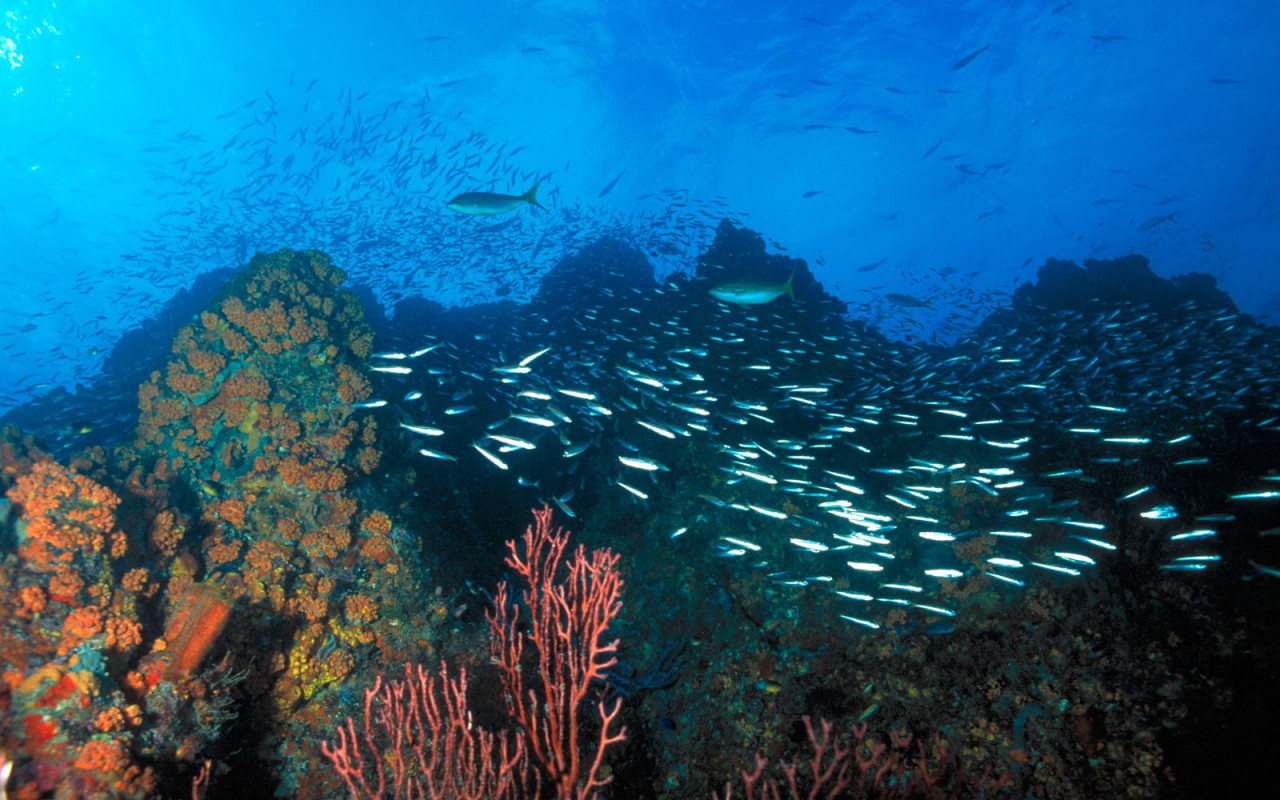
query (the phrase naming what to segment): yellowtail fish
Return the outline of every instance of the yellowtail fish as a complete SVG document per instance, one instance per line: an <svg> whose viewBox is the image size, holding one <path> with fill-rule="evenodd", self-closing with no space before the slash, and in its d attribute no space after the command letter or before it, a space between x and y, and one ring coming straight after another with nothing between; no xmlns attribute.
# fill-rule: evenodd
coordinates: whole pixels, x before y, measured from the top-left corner
<svg viewBox="0 0 1280 800"><path fill-rule="evenodd" d="M931 308L931 302L927 300L923 300L911 295L899 293L886 293L883 298L894 304L906 308Z"/></svg>
<svg viewBox="0 0 1280 800"><path fill-rule="evenodd" d="M539 184L535 184L532 188L522 195L512 195L484 192L470 192L459 195L450 200L447 206L452 211L472 216L488 216L506 213L515 210L525 203L546 210L538 201L536 194Z"/></svg>
<svg viewBox="0 0 1280 800"><path fill-rule="evenodd" d="M794 270L785 282L774 284L766 284L750 281L733 282L722 284L711 289L710 294L717 299L726 302L742 305L758 305L768 303L785 294L794 301L794 295L792 285Z"/></svg>

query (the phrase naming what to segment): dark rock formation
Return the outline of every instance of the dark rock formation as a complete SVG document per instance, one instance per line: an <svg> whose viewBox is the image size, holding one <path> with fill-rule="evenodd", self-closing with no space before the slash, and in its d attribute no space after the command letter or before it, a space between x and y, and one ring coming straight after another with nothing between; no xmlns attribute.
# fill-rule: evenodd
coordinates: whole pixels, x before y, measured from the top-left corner
<svg viewBox="0 0 1280 800"><path fill-rule="evenodd" d="M1015 309L1022 310L1035 307L1056 310L1095 308L1097 301L1109 306L1125 303L1144 303L1160 313L1168 313L1190 300L1204 308L1220 308L1235 311L1236 306L1225 292L1217 288L1215 277L1204 273L1190 273L1166 279L1158 276L1151 270L1147 257L1135 254L1112 260L1086 259L1083 268L1071 262L1049 259L1040 269L1035 283L1022 286L1015 293L1013 304Z"/></svg>
<svg viewBox="0 0 1280 800"><path fill-rule="evenodd" d="M653 266L639 250L611 237L604 237L588 245L578 252L565 257L547 272L534 299L534 303L554 306L573 301L575 297L593 301L604 291L611 290L617 293L632 287L643 289L652 287L654 280Z"/></svg>
<svg viewBox="0 0 1280 800"><path fill-rule="evenodd" d="M716 230L716 236L710 248L697 259L695 283L704 283L707 289L728 282L750 280L764 283L783 282L794 272L792 286L796 301L820 306L823 311L843 314L847 308L844 302L826 292L814 276L804 260L765 252L765 241L761 235L747 228L738 228L727 219L721 221Z"/></svg>

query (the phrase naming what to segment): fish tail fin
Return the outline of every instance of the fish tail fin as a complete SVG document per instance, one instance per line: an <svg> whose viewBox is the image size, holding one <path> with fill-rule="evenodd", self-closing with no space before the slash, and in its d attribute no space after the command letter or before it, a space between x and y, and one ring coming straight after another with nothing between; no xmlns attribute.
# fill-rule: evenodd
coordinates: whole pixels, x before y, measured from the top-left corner
<svg viewBox="0 0 1280 800"><path fill-rule="evenodd" d="M789 299L794 302L795 298L793 290L793 281L795 273L795 269L793 268L792 272L782 287Z"/></svg>
<svg viewBox="0 0 1280 800"><path fill-rule="evenodd" d="M535 185L523 195L522 194L521 199L530 204L542 210L548 210L539 203L536 194L541 182L533 184Z"/></svg>

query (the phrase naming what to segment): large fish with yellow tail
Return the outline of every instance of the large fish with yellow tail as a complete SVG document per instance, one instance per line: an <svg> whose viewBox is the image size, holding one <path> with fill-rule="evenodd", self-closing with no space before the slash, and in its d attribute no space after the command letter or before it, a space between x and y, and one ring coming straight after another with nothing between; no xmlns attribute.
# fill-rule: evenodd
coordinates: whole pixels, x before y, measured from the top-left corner
<svg viewBox="0 0 1280 800"><path fill-rule="evenodd" d="M721 301L743 305L759 305L768 303L785 294L794 301L792 285L794 270L785 282L774 284L767 284L756 281L737 281L719 285L709 290L710 294Z"/></svg>
<svg viewBox="0 0 1280 800"><path fill-rule="evenodd" d="M452 211L473 216L490 216L510 212L526 204L545 210L547 209L538 202L536 194L540 183L535 183L532 188L522 195L512 195L484 192L470 192L461 194L450 200L447 206Z"/></svg>

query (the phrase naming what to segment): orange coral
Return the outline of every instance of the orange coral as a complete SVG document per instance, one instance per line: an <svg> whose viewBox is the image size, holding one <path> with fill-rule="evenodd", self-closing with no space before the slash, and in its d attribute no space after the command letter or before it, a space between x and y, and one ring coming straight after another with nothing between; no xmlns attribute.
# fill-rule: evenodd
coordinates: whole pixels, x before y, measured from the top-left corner
<svg viewBox="0 0 1280 800"><path fill-rule="evenodd" d="M150 382L140 385L138 391L140 405L147 406L158 398L160 394L158 383L159 376L159 372L153 372L150 379Z"/></svg>
<svg viewBox="0 0 1280 800"><path fill-rule="evenodd" d="M233 296L224 301L221 309L226 318L232 323L240 327L248 328L248 316L243 301L238 297Z"/></svg>
<svg viewBox="0 0 1280 800"><path fill-rule="evenodd" d="M150 768L143 769L132 763L125 742L112 739L92 739L82 747L72 765L83 774L93 795L108 794L115 796L145 796L155 789L156 781Z"/></svg>
<svg viewBox="0 0 1280 800"><path fill-rule="evenodd" d="M277 472L286 485L292 486L298 483L303 477L303 471L298 459L291 455L280 460L277 466Z"/></svg>
<svg viewBox="0 0 1280 800"><path fill-rule="evenodd" d="M127 493L143 501L140 517L148 551L168 557L111 585L110 570L80 571L94 586L67 584L78 604L102 608L102 629L95 640L117 648L137 647L133 618L143 607L136 595L158 591L157 579L167 568L168 620L164 636L129 676L116 678L135 702L159 681L189 678L218 643L240 597L283 629L315 628L307 646L296 648L307 669L290 670L294 688L284 687L284 666L269 667L295 648L275 642L254 669L255 693L303 698L352 672L354 644L381 640L382 617L376 593L342 596L332 575L368 566L359 559L371 557L390 571L402 566L392 534L392 520L384 513L366 516L350 485L380 467L378 425L370 415L353 416L347 403L368 399L374 391L361 360L371 352L372 334L356 295L335 289L346 277L321 254L284 252L259 256L228 286L226 298L188 324L175 340L171 362L139 390L140 422ZM179 486L203 490L199 524L170 510L184 497ZM105 704L94 708L104 734L134 736L118 713L100 714ZM108 525L101 547L101 561L117 538ZM290 706L288 725L304 722L301 711ZM54 603L57 624L69 609ZM363 552L351 547L358 531ZM194 694L199 682L186 684Z"/></svg>
<svg viewBox="0 0 1280 800"><path fill-rule="evenodd" d="M306 311L298 307L294 307L290 312L292 323L289 329L288 337L298 344L304 344L310 341L315 336L315 332L308 321Z"/></svg>
<svg viewBox="0 0 1280 800"><path fill-rule="evenodd" d="M328 438L326 445L336 454L341 455L350 445L354 438L356 431L356 424L353 419Z"/></svg>
<svg viewBox="0 0 1280 800"><path fill-rule="evenodd" d="M79 597L84 588L84 582L76 572L70 569L59 569L50 580L49 587L50 599L73 605L78 603Z"/></svg>
<svg viewBox="0 0 1280 800"><path fill-rule="evenodd" d="M110 707L99 713L95 719L94 723L94 727L101 732L116 732L124 730L128 724L123 710L117 707Z"/></svg>
<svg viewBox="0 0 1280 800"><path fill-rule="evenodd" d="M103 774L113 774L122 772L130 766L127 751L121 742L108 739L92 739L82 748L73 765L78 770Z"/></svg>
<svg viewBox="0 0 1280 800"><path fill-rule="evenodd" d="M346 649L338 648L329 654L325 659L321 673L327 682L339 683L347 678L355 667L355 660L353 654Z"/></svg>
<svg viewBox="0 0 1280 800"><path fill-rule="evenodd" d="M221 501L218 505L217 510L218 515L225 521L238 528L244 526L246 513L246 505L243 500L236 498L229 498Z"/></svg>
<svg viewBox="0 0 1280 800"><path fill-rule="evenodd" d="M286 443L298 440L302 435L302 429L298 422L292 418L281 416L275 424L273 431L274 436L282 443Z"/></svg>
<svg viewBox="0 0 1280 800"><path fill-rule="evenodd" d="M337 367L338 384L337 389L339 397L343 402L352 403L364 401L372 394L372 385L362 374L347 364L339 363Z"/></svg>
<svg viewBox="0 0 1280 800"><path fill-rule="evenodd" d="M344 470L339 466L327 467L323 463L313 462L301 467L303 471L302 481L306 488L314 492L335 491L342 489L347 484L347 476Z"/></svg>
<svg viewBox="0 0 1280 800"><path fill-rule="evenodd" d="M225 381L222 388L222 393L229 398L238 397L260 402L265 402L269 399L271 392L270 382L258 372L251 368L245 368Z"/></svg>
<svg viewBox="0 0 1280 800"><path fill-rule="evenodd" d="M186 529L184 523L172 509L165 509L156 516L152 523L150 534L150 539L153 545L164 555L171 556L175 553Z"/></svg>
<svg viewBox="0 0 1280 800"><path fill-rule="evenodd" d="M354 355L362 359L367 358L372 350L373 338L372 332L367 329L362 330L358 329L352 331L348 338L348 345Z"/></svg>
<svg viewBox="0 0 1280 800"><path fill-rule="evenodd" d="M63 623L61 632L62 640L59 646L59 654L65 654L74 649L85 640L92 638L102 632L105 624L102 611L95 607L83 607L74 610L66 617Z"/></svg>
<svg viewBox="0 0 1280 800"><path fill-rule="evenodd" d="M277 529L285 542L295 542L300 538L302 531L300 523L294 518L286 517L278 520L277 525Z"/></svg>
<svg viewBox="0 0 1280 800"><path fill-rule="evenodd" d="M342 551L350 545L351 538L349 532L344 529L323 526L319 528L307 530L299 544L314 557L323 557L336 560Z"/></svg>
<svg viewBox="0 0 1280 800"><path fill-rule="evenodd" d="M215 352L199 349L190 349L186 351L185 356L192 369L202 374L206 380L212 381L226 366L226 359L221 355Z"/></svg>
<svg viewBox="0 0 1280 800"><path fill-rule="evenodd" d="M245 556L245 576L250 579L254 578L265 581L270 580L274 572L278 569L282 569L288 563L290 551L278 542L267 539L260 539L254 542Z"/></svg>
<svg viewBox="0 0 1280 800"><path fill-rule="evenodd" d="M327 519L328 524L345 528L349 527L354 516L358 510L358 506L354 499L343 495L325 497L328 502L329 512Z"/></svg>
<svg viewBox="0 0 1280 800"><path fill-rule="evenodd" d="M380 565L386 565L396 560L397 554L392 540L387 536L378 534L368 537L361 545L360 549L362 554Z"/></svg>
<svg viewBox="0 0 1280 800"><path fill-rule="evenodd" d="M280 299L273 298L265 308L254 309L244 314L243 326L267 355L275 355L292 346L292 342L288 339L289 327L289 318ZM227 318L232 318L229 312Z"/></svg>
<svg viewBox="0 0 1280 800"><path fill-rule="evenodd" d="M228 328L222 332L222 340L225 347L234 354L240 355L248 352L248 340L238 331Z"/></svg>
<svg viewBox="0 0 1280 800"><path fill-rule="evenodd" d="M164 398L155 402L151 409L157 421L162 424L185 418L187 411L186 406L180 401L174 398ZM150 409L145 408L140 409L145 413Z"/></svg>
<svg viewBox="0 0 1280 800"><path fill-rule="evenodd" d="M195 432L197 440L206 442L213 438L214 424L219 421L219 408L212 403L192 408L190 415L190 422Z"/></svg>
<svg viewBox="0 0 1280 800"><path fill-rule="evenodd" d="M18 616L29 617L40 614L45 608L48 601L48 597L44 590L37 586L25 586L18 591L18 605L15 612Z"/></svg>
<svg viewBox="0 0 1280 800"><path fill-rule="evenodd" d="M60 563L70 562L77 553L94 554L103 550L114 527L115 513L119 500L110 490L83 476L72 473L51 460L45 459L34 464L28 473L18 476L7 495L21 511L27 524L25 541L20 544L20 553L34 569L48 571ZM112 542L112 551L117 550L116 542Z"/></svg>
<svg viewBox="0 0 1280 800"><path fill-rule="evenodd" d="M287 484L292 485L300 480L305 487L313 492L334 491L341 490L347 483L347 474L341 466L330 466L319 460L304 464L299 463L291 456L281 461L281 474Z"/></svg>
<svg viewBox="0 0 1280 800"><path fill-rule="evenodd" d="M227 540L217 537L206 540L205 547L205 555L207 564L210 568L233 561L240 556L241 542L237 540Z"/></svg>
<svg viewBox="0 0 1280 800"><path fill-rule="evenodd" d="M127 545L128 539L122 530L114 530L108 534L109 547L108 552L109 556L113 559L119 560L124 556L127 550Z"/></svg>
<svg viewBox="0 0 1280 800"><path fill-rule="evenodd" d="M125 591L132 593L136 593L147 594L150 588L149 583L149 573L147 569L143 567L139 567L130 570L122 576L120 584Z"/></svg>
<svg viewBox="0 0 1280 800"><path fill-rule="evenodd" d="M359 466L365 474L371 474L377 467L380 462L381 454L377 449L371 446L366 446L360 452L358 459Z"/></svg>
<svg viewBox="0 0 1280 800"><path fill-rule="evenodd" d="M347 597L344 603L344 612L348 621L353 624L367 624L376 621L379 617L379 610L375 601L367 595L359 594L354 594Z"/></svg>
<svg viewBox="0 0 1280 800"><path fill-rule="evenodd" d="M140 622L113 616L108 618L106 622L107 640L108 647L120 652L126 652L142 644L142 627Z"/></svg>
<svg viewBox="0 0 1280 800"><path fill-rule="evenodd" d="M88 585L88 592L92 605L96 605L100 607L105 607L109 604L112 594L112 587L108 581L104 581Z"/></svg>
<svg viewBox="0 0 1280 800"><path fill-rule="evenodd" d="M291 603L295 610L303 615L312 622L322 620L327 616L328 610L327 600L323 597L308 594L295 597Z"/></svg>
<svg viewBox="0 0 1280 800"><path fill-rule="evenodd" d="M392 529L392 523L388 515L379 510L373 512L365 517L362 523L362 528L366 531L373 534L389 534Z"/></svg>
<svg viewBox="0 0 1280 800"><path fill-rule="evenodd" d="M175 361L168 364L165 384L171 389L181 395L191 397L204 391L210 386L200 375L184 370L179 362Z"/></svg>
<svg viewBox="0 0 1280 800"><path fill-rule="evenodd" d="M244 449L242 442L233 439L226 442L222 449L219 461L222 467L229 470L237 469L240 465Z"/></svg>

